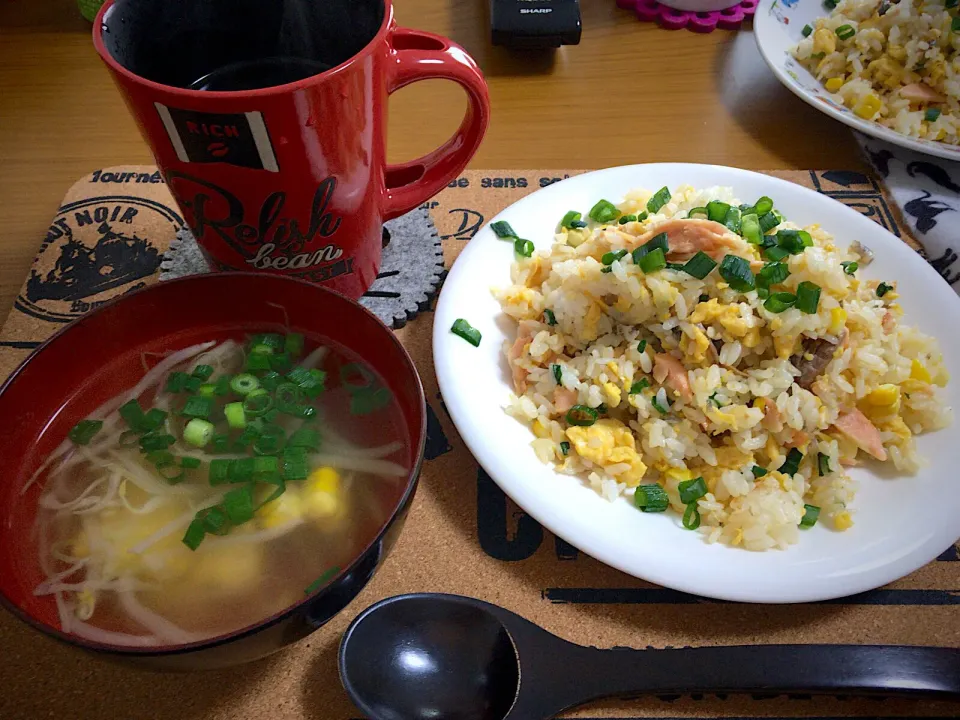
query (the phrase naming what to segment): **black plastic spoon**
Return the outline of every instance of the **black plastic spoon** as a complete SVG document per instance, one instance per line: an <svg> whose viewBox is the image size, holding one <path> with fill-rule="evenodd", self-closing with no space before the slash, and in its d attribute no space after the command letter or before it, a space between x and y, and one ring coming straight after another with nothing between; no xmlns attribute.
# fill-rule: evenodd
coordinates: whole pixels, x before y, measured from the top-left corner
<svg viewBox="0 0 960 720"><path fill-rule="evenodd" d="M504 608L456 595L416 594L389 598L368 608L351 624L340 642L339 665L342 683L356 705L372 720L542 720L571 707L603 697L642 694L682 694L700 692L796 693L960 696L960 649L906 646L802 645L741 646L667 650L595 649L569 643Z"/></svg>

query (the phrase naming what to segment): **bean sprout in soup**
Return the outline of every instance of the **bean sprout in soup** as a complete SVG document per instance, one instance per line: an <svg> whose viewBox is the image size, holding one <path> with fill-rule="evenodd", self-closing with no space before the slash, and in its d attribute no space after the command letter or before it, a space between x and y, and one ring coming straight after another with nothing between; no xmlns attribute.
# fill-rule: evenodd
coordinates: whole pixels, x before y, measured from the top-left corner
<svg viewBox="0 0 960 720"><path fill-rule="evenodd" d="M39 502L40 560L45 578L34 593L55 598L63 631L103 643L133 647L168 646L200 641L243 629L286 609L327 583L375 538L398 503L405 487L411 448L399 407L383 380L358 358L327 342L312 342L301 334L267 334L191 346L159 359L144 357L145 375L139 383L79 422L29 482L45 483Z"/></svg>

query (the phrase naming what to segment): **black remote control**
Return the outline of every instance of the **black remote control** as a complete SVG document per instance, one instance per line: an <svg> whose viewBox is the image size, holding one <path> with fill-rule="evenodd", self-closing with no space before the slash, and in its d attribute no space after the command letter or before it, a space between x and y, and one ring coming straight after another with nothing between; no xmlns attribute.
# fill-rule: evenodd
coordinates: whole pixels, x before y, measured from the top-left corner
<svg viewBox="0 0 960 720"><path fill-rule="evenodd" d="M579 0L492 0L491 26L493 44L520 49L558 48L562 45L579 45L582 27Z"/></svg>

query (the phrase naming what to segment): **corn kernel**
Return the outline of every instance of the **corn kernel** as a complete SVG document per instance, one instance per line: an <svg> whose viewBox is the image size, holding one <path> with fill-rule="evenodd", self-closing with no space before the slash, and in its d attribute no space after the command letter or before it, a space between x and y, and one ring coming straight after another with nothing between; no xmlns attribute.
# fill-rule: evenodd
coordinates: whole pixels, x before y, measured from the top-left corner
<svg viewBox="0 0 960 720"><path fill-rule="evenodd" d="M328 518L336 515L341 508L340 497L341 482L339 473L335 469L328 467L322 467L312 473L305 482L303 488L303 504L305 514L315 518Z"/></svg>
<svg viewBox="0 0 960 720"><path fill-rule="evenodd" d="M812 49L814 54L823 53L828 54L836 51L837 43L837 38L834 32L826 28L820 28L814 32L814 40Z"/></svg>
<svg viewBox="0 0 960 720"><path fill-rule="evenodd" d="M878 407L892 408L898 405L900 400L900 389L896 385L890 384L882 384L866 396L866 400L872 405Z"/></svg>
<svg viewBox="0 0 960 720"><path fill-rule="evenodd" d="M281 527L301 518L303 509L301 498L294 488L288 487L282 495L261 508L256 513L258 523L262 529L270 529Z"/></svg>
<svg viewBox="0 0 960 720"><path fill-rule="evenodd" d="M879 97L872 93L870 93L863 98L854 108L854 112L859 118L870 120L878 113L881 108L881 101Z"/></svg>
<svg viewBox="0 0 960 720"><path fill-rule="evenodd" d="M847 312L842 308L837 307L832 309L830 315L830 323L828 327L829 332L834 335L839 335L842 331L846 323L847 317Z"/></svg>
<svg viewBox="0 0 960 720"><path fill-rule="evenodd" d="M912 359L911 366L910 378L925 383L931 383L932 378L928 370L916 359Z"/></svg>
<svg viewBox="0 0 960 720"><path fill-rule="evenodd" d="M852 527L854 523L850 514L848 511L844 511L837 514L834 518L834 527L839 531L843 531Z"/></svg>
<svg viewBox="0 0 960 720"><path fill-rule="evenodd" d="M672 467L664 473L671 479L679 482L683 482L692 479L693 475L691 471L683 468L674 468Z"/></svg>
<svg viewBox="0 0 960 720"><path fill-rule="evenodd" d="M844 79L841 77L835 77L827 80L825 84L825 88L830 92L836 92L840 90L844 83Z"/></svg>

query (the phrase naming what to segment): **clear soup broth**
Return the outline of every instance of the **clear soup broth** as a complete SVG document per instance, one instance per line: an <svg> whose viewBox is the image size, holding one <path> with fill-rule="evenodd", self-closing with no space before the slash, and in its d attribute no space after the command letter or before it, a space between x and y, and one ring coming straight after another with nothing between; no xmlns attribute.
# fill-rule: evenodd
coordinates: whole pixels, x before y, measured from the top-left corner
<svg viewBox="0 0 960 720"><path fill-rule="evenodd" d="M95 641L133 647L168 646L200 641L246 628L288 608L327 583L375 538L404 494L411 448L400 409L383 380L367 365L340 346L295 334L266 333L192 346L163 357L144 356L144 376L137 386L108 402L75 427L29 482L44 481L38 516L40 562L45 578L34 592L55 598L63 631Z"/></svg>

